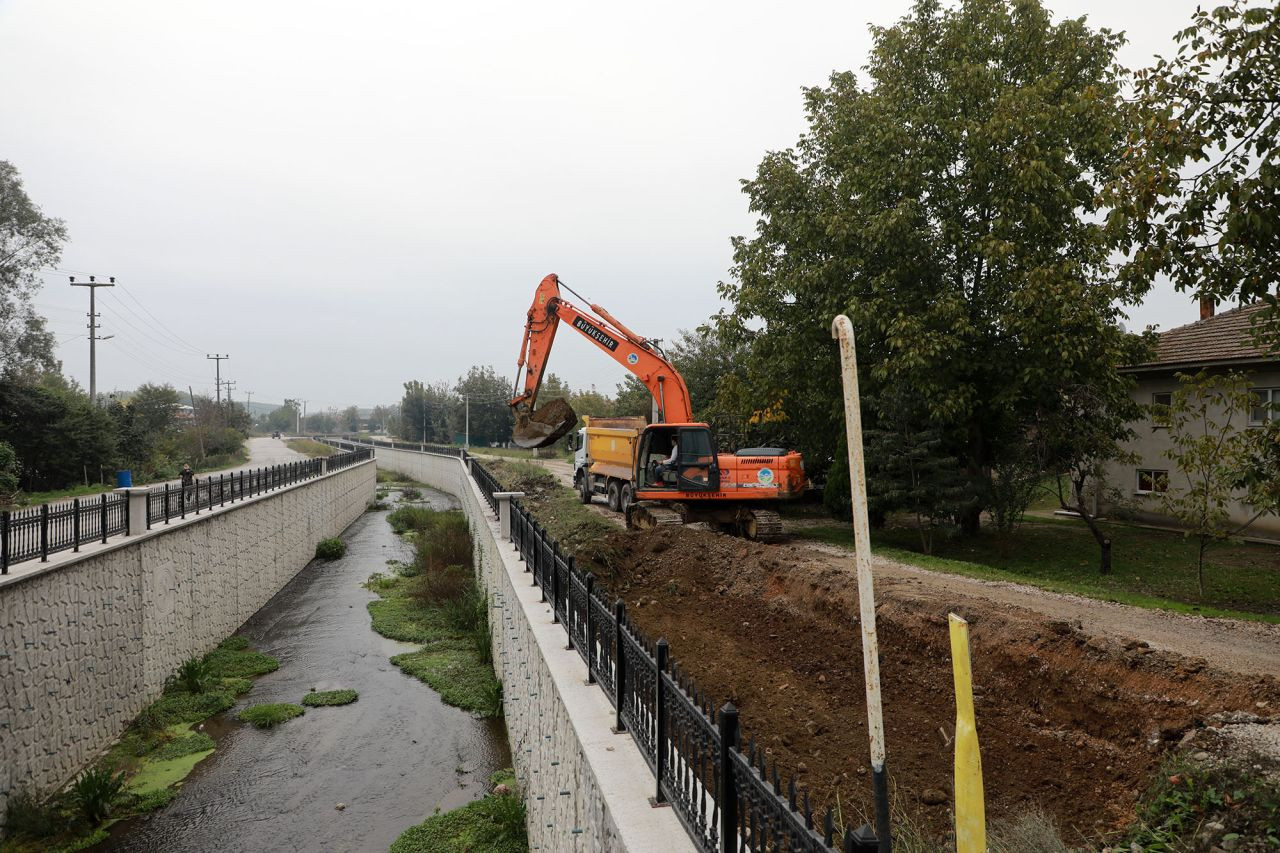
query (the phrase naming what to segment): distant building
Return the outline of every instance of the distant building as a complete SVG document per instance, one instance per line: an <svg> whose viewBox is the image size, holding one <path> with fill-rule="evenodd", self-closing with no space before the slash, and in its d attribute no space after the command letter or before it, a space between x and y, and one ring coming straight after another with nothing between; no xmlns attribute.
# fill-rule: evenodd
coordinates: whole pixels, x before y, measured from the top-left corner
<svg viewBox="0 0 1280 853"><path fill-rule="evenodd" d="M1201 302L1201 320L1160 333L1154 360L1122 369L1136 380L1134 399L1145 406L1169 405L1180 384L1176 374L1194 374L1205 368L1215 373L1240 372L1249 374L1251 385L1263 404L1253 409L1242 428L1257 427L1280 415L1280 355L1267 353L1255 345L1251 333L1251 318L1266 306L1264 302L1215 314L1212 302ZM1158 416L1149 415L1142 421L1132 425L1137 435L1126 447L1140 458L1136 465L1110 464L1107 471L1107 483L1134 501L1138 520L1167 525L1174 522L1160 512L1160 493L1164 488L1176 489L1183 480L1165 453L1172 448L1168 428ZM1280 540L1280 518L1272 516L1259 519L1241 535ZM1255 513L1236 501L1230 505L1230 519L1243 525Z"/></svg>
<svg viewBox="0 0 1280 853"><path fill-rule="evenodd" d="M195 417L194 409L191 405L179 404L175 410L177 420L182 421L193 421Z"/></svg>

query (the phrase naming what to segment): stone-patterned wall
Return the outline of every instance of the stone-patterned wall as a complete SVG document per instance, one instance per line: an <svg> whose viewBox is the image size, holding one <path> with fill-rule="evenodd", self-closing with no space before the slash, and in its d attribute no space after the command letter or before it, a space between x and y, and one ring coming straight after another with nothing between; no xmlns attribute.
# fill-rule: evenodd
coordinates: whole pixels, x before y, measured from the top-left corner
<svg viewBox="0 0 1280 853"><path fill-rule="evenodd" d="M613 709L599 687L586 684L586 667L577 652L567 648L564 628L552 622L550 605L543 602L483 498L459 459L377 447L377 464L458 496L471 524L479 571L490 595L495 666L503 683L504 712L513 758L528 809L527 826L532 851L654 851L658 853L693 853L693 845L670 808L653 808L648 800L654 789L654 777L629 735L612 733Z"/></svg>
<svg viewBox="0 0 1280 853"><path fill-rule="evenodd" d="M142 535L84 547L82 554L59 554L48 565L22 564L0 582L0 821L9 795L19 787L45 791L60 787L112 743L134 716L161 693L165 679L186 659L207 652L246 621L312 559L317 541L338 535L365 510L375 491L375 466L368 462L221 509L156 527Z"/></svg>

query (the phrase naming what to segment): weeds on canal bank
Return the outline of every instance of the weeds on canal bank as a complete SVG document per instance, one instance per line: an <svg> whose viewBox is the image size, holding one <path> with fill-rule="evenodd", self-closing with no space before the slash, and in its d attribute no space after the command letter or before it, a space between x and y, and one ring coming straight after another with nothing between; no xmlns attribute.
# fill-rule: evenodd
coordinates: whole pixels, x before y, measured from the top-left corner
<svg viewBox="0 0 1280 853"><path fill-rule="evenodd" d="M473 547L465 515L459 511L441 511L406 505L387 515L394 530L415 542L415 557L412 563L388 562L389 574L375 574L365 585L382 597L368 604L374 630L392 639L422 644L421 650L394 656L391 662L436 690L445 702L489 717L502 715L501 685L493 673L487 598L476 585L472 559Z"/></svg>
<svg viewBox="0 0 1280 853"><path fill-rule="evenodd" d="M237 717L240 721L249 723L258 728L271 728L305 713L304 709L298 705L290 703L265 703L250 706L241 711Z"/></svg>
<svg viewBox="0 0 1280 853"><path fill-rule="evenodd" d="M407 830L391 845L390 853L469 853L482 850L494 853L524 853L529 850L525 821L525 807L517 789L513 772L508 769L492 775L490 793L483 798L451 811L434 815L422 823Z"/></svg>
<svg viewBox="0 0 1280 853"><path fill-rule="evenodd" d="M318 541L315 550L315 558L326 560L334 560L339 559L345 554L346 548L346 544L340 538L334 537Z"/></svg>
<svg viewBox="0 0 1280 853"><path fill-rule="evenodd" d="M215 750L213 738L191 727L235 705L235 698L252 688L251 677L278 669L278 660L248 648L247 639L233 635L205 657L186 660L166 682L163 695L140 712L118 740L98 763L82 772L69 787L46 798L21 789L9 798L0 853L72 853L107 839L107 828L117 821L152 811L170 802L177 794L176 788L192 769Z"/></svg>

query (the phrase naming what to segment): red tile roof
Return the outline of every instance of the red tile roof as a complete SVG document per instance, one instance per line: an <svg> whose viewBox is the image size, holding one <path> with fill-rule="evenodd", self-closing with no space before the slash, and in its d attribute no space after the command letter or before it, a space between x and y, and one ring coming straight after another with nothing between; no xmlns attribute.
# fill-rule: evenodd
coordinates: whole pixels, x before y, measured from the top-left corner
<svg viewBox="0 0 1280 853"><path fill-rule="evenodd" d="M1256 345L1252 337L1252 319L1267 303L1259 302L1223 312L1209 318L1163 332L1159 336L1155 359L1135 366L1136 368L1228 361L1280 360L1280 356Z"/></svg>

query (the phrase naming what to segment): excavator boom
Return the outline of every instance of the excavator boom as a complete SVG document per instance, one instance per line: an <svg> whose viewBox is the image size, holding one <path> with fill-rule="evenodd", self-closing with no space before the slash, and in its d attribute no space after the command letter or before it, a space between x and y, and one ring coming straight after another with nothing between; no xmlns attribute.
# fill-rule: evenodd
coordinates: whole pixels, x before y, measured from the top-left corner
<svg viewBox="0 0 1280 853"><path fill-rule="evenodd" d="M656 345L633 332L598 305L590 305L590 312L581 309L561 296L558 276L550 273L539 284L529 311L519 358L514 396L510 403L517 415L513 441L521 447L543 447L553 443L576 425L578 417L567 401L557 399L540 409L535 409L538 393L558 326L562 320L632 373L649 389L657 406L657 422L687 422L692 420L692 409L688 391L683 379Z"/></svg>

